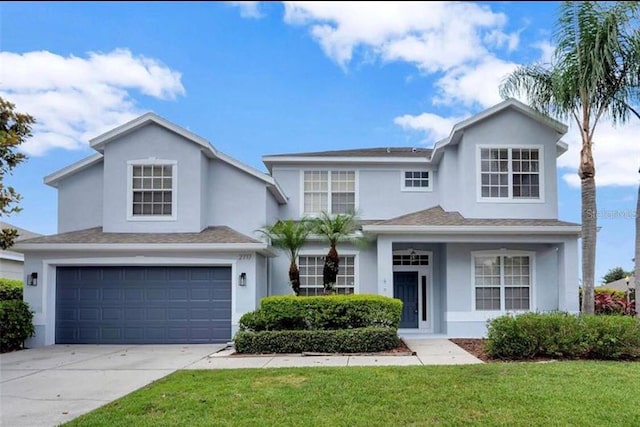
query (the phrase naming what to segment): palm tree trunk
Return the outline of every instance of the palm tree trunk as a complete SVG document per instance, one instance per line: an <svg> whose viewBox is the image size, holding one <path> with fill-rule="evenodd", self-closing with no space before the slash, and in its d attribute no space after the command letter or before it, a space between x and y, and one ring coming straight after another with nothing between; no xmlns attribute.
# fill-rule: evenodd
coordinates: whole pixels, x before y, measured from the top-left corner
<svg viewBox="0 0 640 427"><path fill-rule="evenodd" d="M289 272L289 277L291 286L296 296L299 296L300 292L300 275L298 267L295 261L292 261L290 265Z"/></svg>
<svg viewBox="0 0 640 427"><path fill-rule="evenodd" d="M333 293L339 270L339 257L335 245L332 245L326 257L325 258L325 262L323 268L323 284L325 293L328 294Z"/></svg>
<svg viewBox="0 0 640 427"><path fill-rule="evenodd" d="M594 162L591 150L591 141L588 135L585 142L583 139L583 147L581 153L581 160L579 173L581 180L582 206L582 290L583 294L582 301L582 314L594 314L594 286L597 225L596 193L595 178L595 169Z"/></svg>
<svg viewBox="0 0 640 427"><path fill-rule="evenodd" d="M638 316L640 319L640 304L639 300L640 294L640 183L638 189L637 203L635 215L635 225L636 229L635 244L634 272L635 296L635 308Z"/></svg>

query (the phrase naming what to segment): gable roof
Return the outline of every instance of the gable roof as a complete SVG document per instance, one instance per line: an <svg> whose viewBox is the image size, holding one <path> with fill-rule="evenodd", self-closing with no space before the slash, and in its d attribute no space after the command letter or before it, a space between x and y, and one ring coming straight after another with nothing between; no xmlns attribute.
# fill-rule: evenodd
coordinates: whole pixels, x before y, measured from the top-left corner
<svg viewBox="0 0 640 427"><path fill-rule="evenodd" d="M226 226L210 226L199 232L160 233L108 233L103 231L102 227L79 230L47 236L36 237L19 242L16 246L20 251L39 250L113 250L117 251L128 250L181 250L250 251L257 251L266 255L273 255L272 251L266 243L259 241Z"/></svg>
<svg viewBox="0 0 640 427"><path fill-rule="evenodd" d="M207 157L218 159L266 183L270 191L279 203L287 203L287 198L283 191L271 176L247 165L214 148L209 141L184 128L173 123L152 112L148 112L128 122L90 140L90 146L99 152L44 177L44 183L53 187L57 186L60 180L102 161L105 145L148 124L156 124L200 146L202 151Z"/></svg>
<svg viewBox="0 0 640 427"><path fill-rule="evenodd" d="M480 233L489 232L499 233L512 232L525 232L549 234L555 233L560 234L579 234L581 229L579 224L551 219L505 219L483 218L465 218L459 212L451 211L446 211L439 205L427 209L411 213L387 220L368 225L363 225L363 232L383 233L387 232L398 233L405 232L409 233L424 232Z"/></svg>
<svg viewBox="0 0 640 427"><path fill-rule="evenodd" d="M607 283L605 283L597 288L604 289L609 289L621 291L626 291L629 289L635 289L635 282L633 274L629 276L629 282L627 287L627 278L620 279Z"/></svg>
<svg viewBox="0 0 640 427"><path fill-rule="evenodd" d="M455 124L448 137L435 143L434 148L390 147L385 147L365 149L354 149L299 153L267 155L263 157L263 161L270 171L273 163L310 163L327 162L334 163L345 162L371 163L375 162L384 163L396 163L400 162L411 163L437 163L442 156L445 146L459 142L465 129L508 109L513 109L521 113L543 125L550 128L558 134L558 140L556 144L557 152L561 154L567 151L568 145L559 139L567 132L567 126L560 122L535 110L512 97L502 102L462 121Z"/></svg>

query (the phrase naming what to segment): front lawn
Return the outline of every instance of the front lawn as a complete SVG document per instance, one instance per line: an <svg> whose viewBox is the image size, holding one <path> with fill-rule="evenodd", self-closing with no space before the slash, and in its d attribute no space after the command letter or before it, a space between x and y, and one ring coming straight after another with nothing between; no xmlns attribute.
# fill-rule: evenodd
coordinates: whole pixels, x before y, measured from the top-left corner
<svg viewBox="0 0 640 427"><path fill-rule="evenodd" d="M236 426L243 425L266 426L322 426L459 425L465 424L490 425L640 425L640 363L622 362L502 363L479 365L455 366L308 368L233 370L180 371L67 424L73 426Z"/></svg>

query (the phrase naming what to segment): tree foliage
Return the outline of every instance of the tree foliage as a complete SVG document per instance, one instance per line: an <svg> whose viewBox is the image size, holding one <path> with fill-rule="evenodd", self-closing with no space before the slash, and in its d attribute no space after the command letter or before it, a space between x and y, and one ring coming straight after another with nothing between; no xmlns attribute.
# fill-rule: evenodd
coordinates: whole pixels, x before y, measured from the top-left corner
<svg viewBox="0 0 640 427"><path fill-rule="evenodd" d="M582 273L584 294L582 311L589 314L594 312L594 274L597 221L595 175L596 170L592 152L595 130L603 118L608 118L615 124L623 124L632 116L640 118L638 111L633 107L640 100L640 34L638 30L638 2L587 2L564 2L561 7L554 35L555 52L551 64L536 64L520 67L505 79L500 89L502 97L523 95L534 109L561 119L574 121L580 132L582 143L578 171L581 181L582 203Z"/></svg>
<svg viewBox="0 0 640 427"><path fill-rule="evenodd" d="M11 186L6 186L4 178L8 175L11 175L15 167L26 159L23 153L18 152L18 148L28 138L32 136L31 129L36 120L28 114L16 112L14 104L0 97L0 212L2 216L7 216L20 211L21 209L19 205L21 198L20 194ZM0 235L0 248L5 249L13 245L14 241L17 236L17 231L14 229L6 228L1 230Z"/></svg>
<svg viewBox="0 0 640 427"><path fill-rule="evenodd" d="M602 282L606 284L618 280L625 278L632 275L634 273L625 271L623 268L618 266L610 269L602 278Z"/></svg>
<svg viewBox="0 0 640 427"><path fill-rule="evenodd" d="M285 251L290 261L289 276L290 284L295 294L299 296L300 288L300 276L297 264L297 260L300 250L304 245L311 231L311 223L305 218L299 221L290 220L277 220L274 224L266 226L257 231L269 240L271 245L277 248Z"/></svg>
<svg viewBox="0 0 640 427"><path fill-rule="evenodd" d="M347 241L358 244L365 241L363 236L357 236L358 228L357 217L353 214L343 214L331 215L323 211L319 217L314 220L313 232L321 237L329 243L330 248L325 258L323 269L323 285L325 293L333 293L339 271L340 258L337 250L337 246L339 242Z"/></svg>

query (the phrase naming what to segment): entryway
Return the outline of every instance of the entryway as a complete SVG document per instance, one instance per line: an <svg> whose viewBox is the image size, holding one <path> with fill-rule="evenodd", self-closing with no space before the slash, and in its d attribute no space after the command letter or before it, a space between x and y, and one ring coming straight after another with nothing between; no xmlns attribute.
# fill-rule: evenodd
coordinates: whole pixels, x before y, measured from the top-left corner
<svg viewBox="0 0 640 427"><path fill-rule="evenodd" d="M393 250L393 296L403 301L403 307L400 328L433 333L431 310L432 310L431 270L430 261L432 256L431 252L410 250Z"/></svg>

